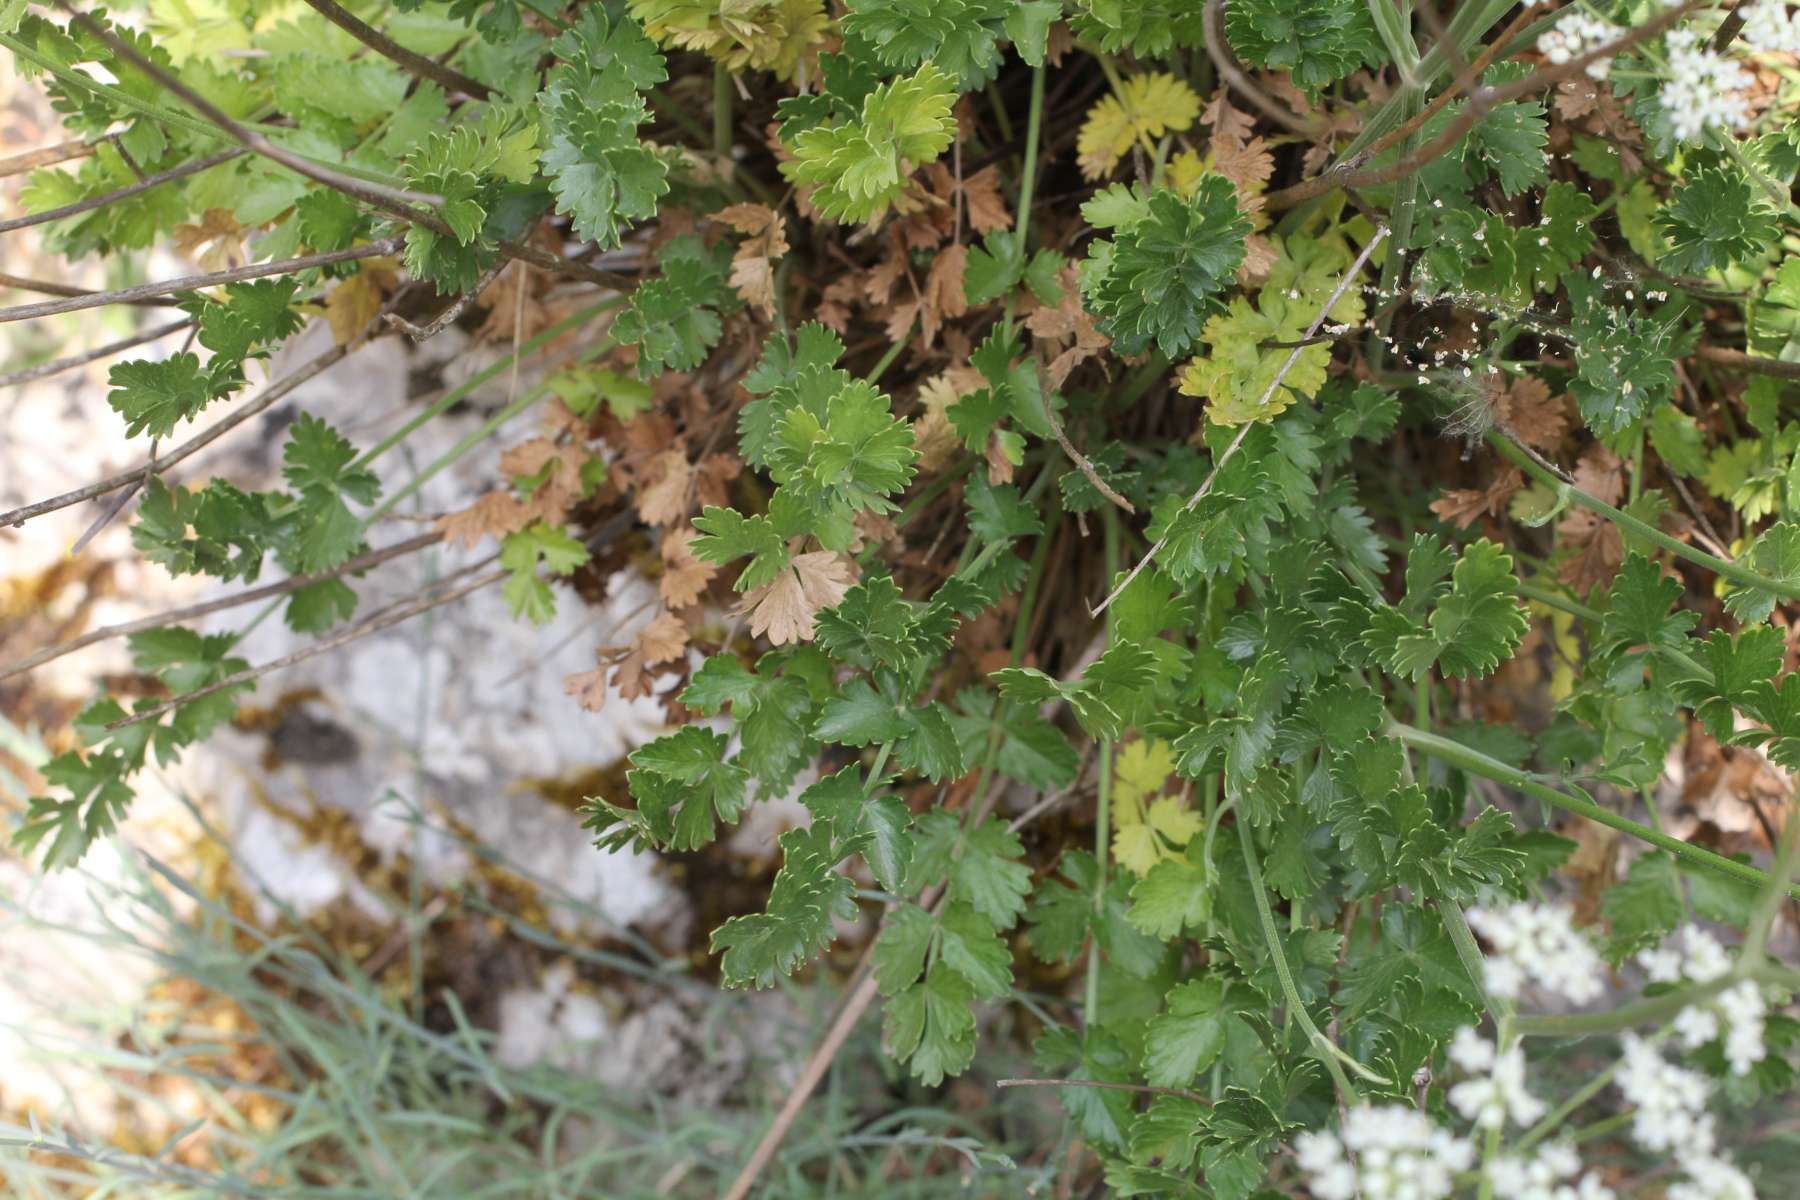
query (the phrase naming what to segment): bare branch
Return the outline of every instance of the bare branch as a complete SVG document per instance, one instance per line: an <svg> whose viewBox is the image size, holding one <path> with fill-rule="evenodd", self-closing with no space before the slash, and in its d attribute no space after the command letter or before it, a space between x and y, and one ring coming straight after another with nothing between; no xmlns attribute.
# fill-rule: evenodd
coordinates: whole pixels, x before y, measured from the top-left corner
<svg viewBox="0 0 1800 1200"><path fill-rule="evenodd" d="M432 80L450 92L460 92L483 101L491 99L493 93L487 86L449 67L406 48L385 34L364 22L332 0L306 0L310 7L365 45L419 77Z"/></svg>
<svg viewBox="0 0 1800 1200"><path fill-rule="evenodd" d="M58 6L122 57L185 102L251 152L266 157L307 178L351 196L404 221L446 236L455 236L449 225L433 212L421 210L414 204L441 205L442 197L366 182L313 162L277 146L260 133L237 122L108 31L76 11L64 0L56 0ZM635 286L635 281L511 240L498 243L499 252L562 276L622 290Z"/></svg>
<svg viewBox="0 0 1800 1200"><path fill-rule="evenodd" d="M1752 355L1738 350L1701 343L1695 350L1696 356L1701 359L1730 369L1794 381L1800 381L1800 362L1792 362Z"/></svg>
<svg viewBox="0 0 1800 1200"><path fill-rule="evenodd" d="M56 0L57 6L69 14L71 19L117 54L253 153L266 157L314 181L385 207L419 204L434 206L441 204L443 197L361 180L314 162L274 144L265 135L236 121L204 97L138 52L135 48L72 7L66 0Z"/></svg>
<svg viewBox="0 0 1800 1200"><path fill-rule="evenodd" d="M87 289L59 283L0 273L0 288L11 288L48 295L71 297L85 297L104 295ZM135 299L114 299L106 302L139 306L162 307L176 305L177 301L164 298L139 298Z"/></svg>
<svg viewBox="0 0 1800 1200"><path fill-rule="evenodd" d="M1045 416L1057 441L1064 452L1100 495L1129 514L1136 514L1134 506L1101 478L1092 464L1071 442L1051 407L1051 389L1040 388Z"/></svg>
<svg viewBox="0 0 1800 1200"><path fill-rule="evenodd" d="M0 514L0 527L21 525L28 520L96 497L127 486L149 474L159 474L195 453L245 421L260 413L343 358L362 343L362 338L327 351L269 387L261 394L200 434L148 463L85 486L74 491Z"/></svg>
<svg viewBox="0 0 1800 1200"><path fill-rule="evenodd" d="M0 681L21 674L102 641L180 623L260 600L293 592L318 582L353 574L442 541L442 533L432 532L363 554L329 570L297 576L228 596L93 630L64 643L41 650L15 663L0 668Z"/></svg>
<svg viewBox="0 0 1800 1200"><path fill-rule="evenodd" d="M144 178L140 182L94 197L57 208L0 222L0 234L73 216L99 208L140 193L164 183L184 178L243 155L246 151L242 148L230 148L158 174Z"/></svg>
<svg viewBox="0 0 1800 1200"><path fill-rule="evenodd" d="M186 277L103 293L66 289L74 294L68 299L0 309L0 323L31 319L112 304L130 303L217 285L297 272L315 267L390 254L400 247L403 238L394 236L373 243L298 258L242 267L230 270ZM0 284L10 277L0 276Z"/></svg>
<svg viewBox="0 0 1800 1200"><path fill-rule="evenodd" d="M29 171L55 165L65 161L90 156L95 153L97 145L81 140L74 140L0 159L0 179Z"/></svg>
<svg viewBox="0 0 1800 1200"><path fill-rule="evenodd" d="M1381 223L1339 282L1335 290L1320 308L1301 340L1303 344L1295 346L1259 400L1259 407L1266 405L1305 349L1305 341L1317 333L1330 311L1348 289L1373 252L1391 231ZM1245 421L1233 439L1214 461L1206 478L1190 497L1180 512L1190 512L1210 490L1224 465L1240 448L1255 421ZM1096 618L1108 608L1165 546L1169 533L1165 530L1127 575L1099 605L1089 610Z"/></svg>
<svg viewBox="0 0 1800 1200"><path fill-rule="evenodd" d="M1293 132L1309 137L1319 135L1321 122L1308 122L1272 100L1249 76L1238 63L1227 39L1221 17L1223 0L1208 0L1203 15L1206 48L1221 78L1272 120Z"/></svg>
<svg viewBox="0 0 1800 1200"><path fill-rule="evenodd" d="M395 314L386 314L384 318L391 325L402 330L416 342L421 342L434 336L459 318L475 300L499 275L509 265L511 260L503 259L487 269L474 285L459 296L437 316L424 326L420 326Z"/></svg>
<svg viewBox="0 0 1800 1200"><path fill-rule="evenodd" d="M128 726L155 719L194 700L248 682L381 631L426 611L454 601L510 575L510 570L502 569L482 575L467 583L447 591L441 589L456 576L443 580L412 600L392 606L373 616L336 634L316 642L301 650L264 664L235 673L207 686L187 692L106 726L106 732L111 733ZM464 574L490 562L490 558L459 573Z"/></svg>
<svg viewBox="0 0 1800 1200"><path fill-rule="evenodd" d="M193 320L184 318L80 354L69 356L0 376L0 388L15 386L61 373L162 338L188 327Z"/></svg>
<svg viewBox="0 0 1800 1200"><path fill-rule="evenodd" d="M1423 119L1447 102L1448 91L1414 118L1363 151L1321 175L1267 194L1266 208L1279 211L1334 189L1368 187L1389 183L1416 170L1452 149L1484 115L1499 105L1579 75L1592 63L1614 56L1633 45L1666 30L1703 5L1707 0L1688 1L1622 33L1621 37L1560 64L1544 66L1527 77L1503 85L1478 88L1464 108L1435 137L1395 162L1375 168L1361 165L1420 126Z"/></svg>

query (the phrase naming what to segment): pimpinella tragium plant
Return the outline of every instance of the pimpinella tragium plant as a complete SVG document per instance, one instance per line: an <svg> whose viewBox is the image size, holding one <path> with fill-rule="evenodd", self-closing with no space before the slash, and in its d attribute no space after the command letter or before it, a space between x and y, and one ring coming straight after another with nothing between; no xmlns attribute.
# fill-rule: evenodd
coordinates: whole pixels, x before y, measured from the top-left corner
<svg viewBox="0 0 1800 1200"><path fill-rule="evenodd" d="M587 802L600 846L686 854L712 845L756 803L799 800L765 904L710 932L724 983L765 988L814 965L860 914L879 926L839 1020L878 1011L888 1052L921 1089L982 1068L995 1039L1027 1040L1085 1149L1060 1168L1120 1195L1250 1197L1735 1197L1775 1185L1733 1143L1792 1089L1785 771L1800 766L1800 699L1785 634L1800 588L1800 525L1792 520L1800 354L1797 17L1785 2L1418 7L1381 0L1171 2L584 4L402 2L392 7L315 3L274 24L233 6L199 38L187 15L5 10L0 43L45 88L86 157L33 172L23 195L48 243L77 260L209 235L249 263L155 286L187 312L194 345L118 362L106 398L154 460L2 522L147 481L132 541L168 569L250 584L277 567L283 618L330 650L383 623L497 584L521 618L542 622L616 570L653 576L657 600L568 690L586 708L655 696L670 730L632 753L624 785ZM417 406L396 434L363 448L311 415L291 424L280 488L160 479L199 443L275 408L293 382L380 336L429 336L453 321L549 368L481 428L506 447L492 488L437 532L489 556L396 609L361 615L353 578L402 552L376 522L418 489L383 484L379 460L461 395ZM95 700L70 729L17 838L52 864L73 862L129 808L133 776L226 723L266 666L172 622L132 640L154 696ZM1769 773L1779 802L1735 794L1750 836L1673 809L1670 769L1732 761ZM244 369L322 309L339 345L256 391ZM1531 1076L1568 1046L1612 1065L1553 1094ZM799 1109L778 1119L730 1194L746 1195ZM116 302L106 294L10 307L11 320Z"/></svg>

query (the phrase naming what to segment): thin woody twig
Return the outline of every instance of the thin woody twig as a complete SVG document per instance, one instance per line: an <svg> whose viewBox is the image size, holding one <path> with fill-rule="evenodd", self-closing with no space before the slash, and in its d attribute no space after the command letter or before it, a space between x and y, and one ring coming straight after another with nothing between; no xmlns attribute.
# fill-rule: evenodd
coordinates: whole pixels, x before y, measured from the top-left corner
<svg viewBox="0 0 1800 1200"><path fill-rule="evenodd" d="M456 236L447 223L435 213L415 206L421 204L434 207L442 203L442 197L361 180L319 164L281 148L259 132L240 124L119 38L76 11L64 0L55 0L71 17L125 59L180 99L184 100L207 120L251 152L267 158L307 178L362 201L394 217L445 236ZM499 252L562 276L625 290L635 285L631 280L510 239L498 242Z"/></svg>
<svg viewBox="0 0 1800 1200"><path fill-rule="evenodd" d="M0 681L21 674L99 642L183 622L275 596L284 595L319 582L361 572L386 561L441 542L444 534L433 531L357 556L329 570L292 577L232 595L93 630L61 644L43 649L15 663L0 668Z"/></svg>
<svg viewBox="0 0 1800 1200"><path fill-rule="evenodd" d="M0 376L0 388L10 387L55 375L159 339L186 328L193 323L190 319L184 318L79 354L69 356Z"/></svg>
<svg viewBox="0 0 1800 1200"><path fill-rule="evenodd" d="M137 182L104 194L56 208L11 219L0 222L0 234L82 214L130 197L165 183L184 178L243 155L248 151L240 147L232 147L143 179Z"/></svg>
<svg viewBox="0 0 1800 1200"><path fill-rule="evenodd" d="M1376 248L1388 236L1389 228L1381 223L1339 282L1335 290L1321 307L1303 336L1302 343L1316 334L1330 312L1350 286ZM1181 511L1190 512L1210 490L1224 465L1238 451L1255 421L1246 421L1228 445L1215 460L1207 477L1189 498ZM1090 609L1091 615L1098 616L1106 610L1166 545L1169 533L1165 530L1127 575L1098 606ZM1259 400L1258 407L1265 406L1306 347L1296 345Z"/></svg>
<svg viewBox="0 0 1800 1200"><path fill-rule="evenodd" d="M1079 450L1074 447L1051 408L1051 391L1040 387L1045 416L1060 447L1093 487L1107 500L1130 514L1135 514L1136 510L1132 504L1101 478L1092 464Z"/></svg>
<svg viewBox="0 0 1800 1200"><path fill-rule="evenodd" d="M1800 381L1800 363L1752 355L1739 350L1705 344L1696 346L1695 355L1701 359L1729 369L1790 380Z"/></svg>
<svg viewBox="0 0 1800 1200"><path fill-rule="evenodd" d="M432 337L457 320L475 300L499 275L511 263L510 259L501 259L488 269L477 281L474 286L465 291L425 326L420 326L393 313L385 314L384 320L403 331L416 342L421 342Z"/></svg>
<svg viewBox="0 0 1800 1200"><path fill-rule="evenodd" d="M1310 137L1321 133L1320 122L1308 122L1272 100L1249 76L1238 63L1227 39L1222 19L1223 0L1208 0L1203 13L1206 49L1222 80L1247 99L1268 117L1293 132Z"/></svg>
<svg viewBox="0 0 1800 1200"><path fill-rule="evenodd" d="M21 525L28 520L82 502L127 486L149 474L159 474L195 453L245 421L260 413L343 358L361 343L360 339L327 351L269 387L261 394L200 434L148 463L103 479L70 492L0 514L0 527Z"/></svg>
<svg viewBox="0 0 1800 1200"><path fill-rule="evenodd" d="M72 20L122 58L254 154L267 158L316 182L383 207L425 205L435 207L443 202L442 196L362 180L314 162L277 145L259 131L241 124L186 84L139 53L137 49L74 8L65 0L55 0L57 6L70 15Z"/></svg>
<svg viewBox="0 0 1800 1200"><path fill-rule="evenodd" d="M311 8L365 45L419 77L435 82L450 92L460 92L482 101L491 100L493 93L487 86L446 65L406 48L385 34L364 22L332 0L306 0Z"/></svg>
<svg viewBox="0 0 1800 1200"><path fill-rule="evenodd" d="M97 145L83 140L73 140L0 159L0 179L25 172L55 165L69 160L91 156L96 152Z"/></svg>
<svg viewBox="0 0 1800 1200"><path fill-rule="evenodd" d="M192 690L107 725L104 730L109 733L143 722L153 720L195 700L245 683L373 634L434 608L454 601L510 575L510 570L500 569L480 576L451 590L430 589L410 601L395 605L361 622L288 655L235 673L207 686ZM492 558L467 569L476 570Z"/></svg>
<svg viewBox="0 0 1800 1200"><path fill-rule="evenodd" d="M83 292L78 289L67 289L76 293L66 299L0 309L0 323L32 319L112 304L131 303L223 284L297 272L311 268L389 254L402 245L402 238L394 236L371 243L298 258L245 266L229 270L179 278L108 292ZM0 275L0 283L6 282L6 277Z"/></svg>
<svg viewBox="0 0 1800 1200"><path fill-rule="evenodd" d="M1676 8L1669 9L1641 25L1630 28L1614 40L1560 64L1546 65L1524 78L1506 84L1480 87L1470 96L1464 108L1434 138L1392 163L1378 167L1362 166L1382 149L1418 127L1419 118L1409 121L1366 150L1322 174L1268 194L1264 205L1271 210L1282 210L1334 189L1368 187L1388 183L1424 166L1455 146L1482 117L1499 105L1581 74L1593 63L1614 56L1638 42L1661 33L1703 5L1706 0L1690 0ZM1433 104L1449 102L1440 96ZM1420 116L1433 111L1429 105Z"/></svg>
<svg viewBox="0 0 1800 1200"><path fill-rule="evenodd" d="M95 292L91 290L51 281L39 280L0 272L0 288L10 288L47 295L70 297L88 297L105 295L109 298L102 303L117 303L138 306L163 307L176 305L177 301L165 298L119 298L116 294Z"/></svg>

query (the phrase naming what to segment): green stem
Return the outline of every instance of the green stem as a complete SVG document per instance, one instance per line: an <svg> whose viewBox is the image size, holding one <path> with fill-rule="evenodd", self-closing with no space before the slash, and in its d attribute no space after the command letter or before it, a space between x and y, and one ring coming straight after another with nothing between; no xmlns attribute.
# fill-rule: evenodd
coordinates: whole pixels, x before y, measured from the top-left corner
<svg viewBox="0 0 1800 1200"><path fill-rule="evenodd" d="M1025 252L1030 222L1031 208L1034 196L1045 84L1045 73L1042 66L1034 67L1027 127L1024 162L1021 175L1016 226L1017 245L1021 254Z"/></svg>
<svg viewBox="0 0 1800 1200"><path fill-rule="evenodd" d="M1538 481L1561 491L1572 501L1610 520L1622 530L1653 543L1674 554L1744 586L1767 590L1787 598L1800 598L1800 586L1775 580L1740 565L1716 557L1669 536L1658 529L1578 488L1556 475L1502 434L1496 431L1489 434L1490 440L1502 454Z"/></svg>
<svg viewBox="0 0 1800 1200"><path fill-rule="evenodd" d="M1561 1130L1570 1115L1608 1086L1621 1066L1621 1060L1616 1060L1584 1084L1516 1141L1512 1148L1514 1154L1522 1155L1548 1135Z"/></svg>
<svg viewBox="0 0 1800 1200"><path fill-rule="evenodd" d="M1493 1188L1492 1164L1499 1154L1503 1130L1503 1125L1495 1125L1486 1129L1482 1144L1481 1177L1478 1187L1477 1200L1492 1200ZM1511 1018L1500 1020L1497 1031L1496 1044L1497 1054L1504 1056L1512 1049L1518 1038Z"/></svg>
<svg viewBox="0 0 1800 1200"><path fill-rule="evenodd" d="M1104 894L1107 887L1113 742L1103 740L1099 746L1098 778L1094 854L1097 866L1095 886L1092 901L1096 922L1104 906ZM1099 944L1097 936L1089 945L1084 998L1084 1024L1090 1028L1098 1019L1100 992ZM1119 533L1116 510L1109 506L1103 510L1103 575L1109 578L1118 559ZM1109 610L1106 620L1107 640L1110 645L1114 621Z"/></svg>
<svg viewBox="0 0 1800 1200"><path fill-rule="evenodd" d="M520 361L564 333L582 324L600 313L624 305L626 297L614 297L585 308L554 324L448 392L359 457L353 465L359 467L367 465L407 438L425 423L451 408L476 388L508 370L515 361Z"/></svg>
<svg viewBox="0 0 1800 1200"><path fill-rule="evenodd" d="M1676 855L1729 876L1761 886L1771 885L1770 875L1758 869L1672 837L1606 809L1584 794L1572 795L1547 786L1535 776L1450 739L1398 723L1390 723L1388 733L1404 743L1446 763L1525 793L1546 803L1626 833Z"/></svg>
<svg viewBox="0 0 1800 1200"><path fill-rule="evenodd" d="M888 348L874 366L863 378L864 382L874 385L898 357L903 350L911 331L910 323L907 331Z"/></svg>
<svg viewBox="0 0 1800 1200"><path fill-rule="evenodd" d="M713 105L713 148L722 165L721 169L729 171L732 160L731 155L733 127L733 90L729 71L721 64L715 66Z"/></svg>
<svg viewBox="0 0 1800 1200"><path fill-rule="evenodd" d="M1322 1061L1333 1080L1344 1103L1353 1106L1359 1102L1359 1094L1342 1068L1347 1065L1364 1078L1386 1086L1389 1082L1338 1048L1313 1022L1300 997L1285 955L1264 884L1249 823L1241 818L1236 823L1254 900L1274 967L1284 995L1290 1020L1298 1024L1305 1034L1313 1054Z"/></svg>
<svg viewBox="0 0 1800 1200"><path fill-rule="evenodd" d="M363 518L365 526L393 509L424 486L433 477L490 437L498 428L538 402L549 392L548 381L539 384L497 412L479 427L429 464L416 476ZM611 344L609 338L581 353L576 361L585 361L607 350Z"/></svg>
<svg viewBox="0 0 1800 1200"><path fill-rule="evenodd" d="M1489 990L1485 981L1485 960L1469 925L1463 908L1453 899L1441 898L1435 901L1447 932L1462 964L1482 997L1486 1008L1495 1021L1497 1027L1508 1026L1517 1010L1509 998L1496 995Z"/></svg>

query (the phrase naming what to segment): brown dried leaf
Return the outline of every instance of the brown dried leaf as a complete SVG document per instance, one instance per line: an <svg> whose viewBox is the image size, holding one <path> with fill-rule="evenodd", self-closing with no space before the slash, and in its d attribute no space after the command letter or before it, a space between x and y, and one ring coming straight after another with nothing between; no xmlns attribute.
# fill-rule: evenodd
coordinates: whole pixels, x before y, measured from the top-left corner
<svg viewBox="0 0 1800 1200"><path fill-rule="evenodd" d="M693 475L693 469L683 449L673 447L653 457L641 473L636 498L639 513L646 522L653 525L669 525L685 517L690 509L690 485Z"/></svg>
<svg viewBox="0 0 1800 1200"><path fill-rule="evenodd" d="M712 219L748 235L735 252L730 283L743 300L772 319L776 311L774 291L774 262L785 255L789 247L785 235L785 223L780 214L761 204L743 203L730 206L712 215Z"/></svg>
<svg viewBox="0 0 1800 1200"><path fill-rule="evenodd" d="M734 258L729 283L745 303L759 310L772 320L776 313L774 286L775 266L768 258L751 256Z"/></svg>
<svg viewBox="0 0 1800 1200"><path fill-rule="evenodd" d="M248 230L237 222L231 210L223 208L209 208L202 214L201 222L177 225L172 232L178 251L208 272L235 269L243 266L249 261L244 242Z"/></svg>
<svg viewBox="0 0 1800 1200"><path fill-rule="evenodd" d="M1441 519L1464 530L1482 515L1497 516L1524 483L1522 472L1516 467L1509 467L1485 489L1446 490L1441 497L1430 505L1431 510Z"/></svg>
<svg viewBox="0 0 1800 1200"><path fill-rule="evenodd" d="M1574 472L1574 482L1577 487L1609 504L1614 504L1622 497L1624 489L1623 461L1603 446L1593 445L1580 457Z"/></svg>
<svg viewBox="0 0 1800 1200"><path fill-rule="evenodd" d="M959 317L967 311L964 278L968 249L960 244L953 244L938 252L927 277L919 315L924 347L931 348L945 319Z"/></svg>
<svg viewBox="0 0 1800 1200"><path fill-rule="evenodd" d="M743 466L741 461L735 454L728 452L711 453L696 466L694 477L696 503L702 507L710 505L724 507L729 505L728 484L741 474Z"/></svg>
<svg viewBox="0 0 1800 1200"><path fill-rule="evenodd" d="M1252 197L1264 189L1274 170L1273 159L1261 137L1254 137L1246 141L1230 134L1215 133L1211 145L1214 170L1231 181L1237 189L1241 198Z"/></svg>
<svg viewBox="0 0 1800 1200"><path fill-rule="evenodd" d="M788 569L781 572L774 581L746 594L737 611L750 613L750 628L753 636L767 636L774 646L813 639L817 612L838 602L853 583L848 567L835 552L818 551L795 556Z"/></svg>
<svg viewBox="0 0 1800 1200"><path fill-rule="evenodd" d="M694 533L672 530L664 535L661 550L665 567L658 584L659 598L671 609L687 608L695 604L718 573L719 568L694 556L690 547Z"/></svg>
<svg viewBox="0 0 1800 1200"><path fill-rule="evenodd" d="M1246 141L1250 138L1254 124L1253 116L1234 107L1230 102L1227 89L1221 86L1213 98L1205 107L1200 118L1202 122L1212 127L1215 136L1223 135Z"/></svg>
<svg viewBox="0 0 1800 1200"><path fill-rule="evenodd" d="M1562 396L1552 397L1547 384L1535 377L1516 378L1507 386L1501 377L1490 377L1488 388L1495 415L1502 426L1517 439L1541 451L1552 451L1561 444L1570 426L1566 402Z"/></svg>
<svg viewBox="0 0 1800 1200"><path fill-rule="evenodd" d="M633 651L641 656L647 665L671 661L681 656L689 641L690 631L682 621L671 613L665 611L651 621L639 634L635 640Z"/></svg>
<svg viewBox="0 0 1800 1200"><path fill-rule="evenodd" d="M1558 573L1560 579L1583 596L1597 587L1609 585L1622 565L1624 554L1622 538L1616 526L1586 509L1574 509L1557 527L1558 546L1574 548L1575 553L1560 565Z"/></svg>
<svg viewBox="0 0 1800 1200"><path fill-rule="evenodd" d="M491 535L499 538L523 528L533 519L532 511L505 489L486 492L466 509L440 517L434 526L451 542L459 541L467 548L473 548L484 536Z"/></svg>
<svg viewBox="0 0 1800 1200"><path fill-rule="evenodd" d="M607 677L610 669L603 660L601 665L591 670L567 675L564 681L565 693L575 698L581 708L590 712L601 712L608 695Z"/></svg>
<svg viewBox="0 0 1800 1200"><path fill-rule="evenodd" d="M965 205L965 213L971 227L981 234L1011 228L1013 221L1000 192L1000 181L997 167L989 166L963 180L961 190Z"/></svg>

